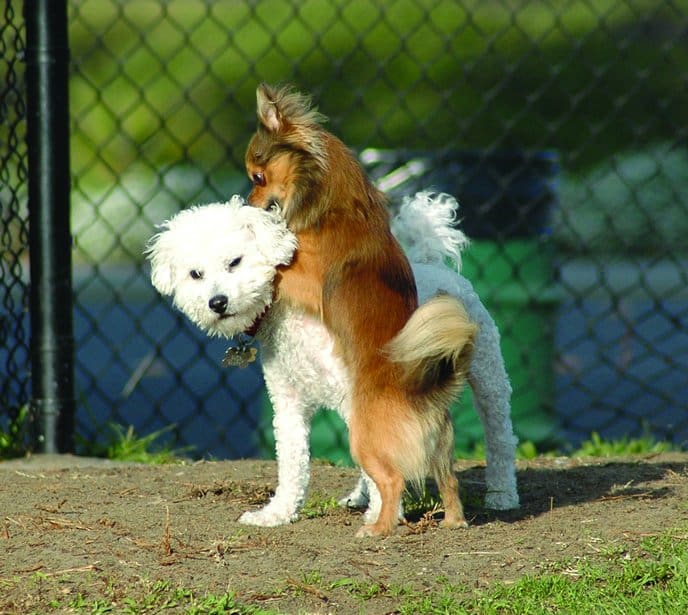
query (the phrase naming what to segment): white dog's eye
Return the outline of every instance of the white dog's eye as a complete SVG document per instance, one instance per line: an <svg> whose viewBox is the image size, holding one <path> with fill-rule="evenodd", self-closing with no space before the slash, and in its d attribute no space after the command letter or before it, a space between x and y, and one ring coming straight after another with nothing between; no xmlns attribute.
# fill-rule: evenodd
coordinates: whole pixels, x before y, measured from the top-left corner
<svg viewBox="0 0 688 615"><path fill-rule="evenodd" d="M195 280L199 280L203 278L203 274L201 270L192 269L189 274L191 278Z"/></svg>
<svg viewBox="0 0 688 615"><path fill-rule="evenodd" d="M230 272L240 264L242 260L243 256L239 256L235 258L228 262L227 267L228 271L230 271Z"/></svg>

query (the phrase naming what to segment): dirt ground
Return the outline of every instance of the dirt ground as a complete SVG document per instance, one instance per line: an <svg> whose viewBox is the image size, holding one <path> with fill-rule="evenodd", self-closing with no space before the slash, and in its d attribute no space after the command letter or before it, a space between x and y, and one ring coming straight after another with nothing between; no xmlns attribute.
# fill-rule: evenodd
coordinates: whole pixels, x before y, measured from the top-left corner
<svg viewBox="0 0 688 615"><path fill-rule="evenodd" d="M645 537L685 525L688 520L688 455L675 453L645 458L601 459L544 458L519 463L518 480L523 505L519 511L495 513L479 507L485 490L483 466L475 462L459 462L457 470L470 527L465 530L442 530L426 518L399 528L397 535L382 539L356 539L362 513L321 505L348 492L357 478L354 470L314 463L308 517L288 526L270 529L245 527L235 522L240 513L266 501L275 485L276 465L268 461L197 462L184 465L140 466L69 457L37 457L0 463L0 613L53 612L82 599L124 605L126 596L138 600L160 581L202 594L234 591L240 603L283 613L394 613L400 600L399 586L421 595L447 582L471 592L582 558L593 558L611 549L631 548Z"/></svg>

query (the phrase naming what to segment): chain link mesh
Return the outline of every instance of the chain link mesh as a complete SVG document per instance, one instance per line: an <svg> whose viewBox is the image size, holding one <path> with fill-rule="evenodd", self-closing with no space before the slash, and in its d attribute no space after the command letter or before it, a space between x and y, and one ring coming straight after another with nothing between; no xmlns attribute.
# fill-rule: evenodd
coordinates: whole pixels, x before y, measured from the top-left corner
<svg viewBox="0 0 688 615"><path fill-rule="evenodd" d="M22 63L25 37L22 17L13 2L4 2L0 29L0 201L2 208L0 215L0 374L0 429L5 429L28 406L30 391L29 346L28 337L28 266L26 250L28 243L28 217L26 206L27 151L25 146L26 116L23 82L24 68Z"/></svg>
<svg viewBox="0 0 688 615"><path fill-rule="evenodd" d="M259 368L228 372L218 366L225 344L206 339L152 292L141 250L157 224L188 204L219 200L246 189L242 155L255 124L254 93L257 82L290 82L313 95L333 131L358 152L375 179L393 195L433 186L459 196L464 228L475 240L466 255L464 273L472 279L502 328L504 350L514 385L514 419L519 436L542 446L576 444L596 430L606 437L650 435L684 445L688 440L688 311L686 237L688 230L688 2L631 0L565 1L334 0L229 2L80 0L70 2L71 82L75 323L77 358L78 435L83 443L102 438L109 422L135 426L139 434L165 428L177 444L194 446L197 455L251 456L265 452L269 418ZM3 233L3 269L19 275L18 256L6 246L26 244L20 209L22 181L7 213L15 230ZM480 438L480 430L466 404L457 410L457 434L467 447ZM2 97L3 113L21 113L11 89ZM13 33L11 16L2 32L4 47ZM320 452L327 455L344 444L327 441ZM17 372L25 372L24 353L13 357ZM7 63L6 89L18 68Z"/></svg>

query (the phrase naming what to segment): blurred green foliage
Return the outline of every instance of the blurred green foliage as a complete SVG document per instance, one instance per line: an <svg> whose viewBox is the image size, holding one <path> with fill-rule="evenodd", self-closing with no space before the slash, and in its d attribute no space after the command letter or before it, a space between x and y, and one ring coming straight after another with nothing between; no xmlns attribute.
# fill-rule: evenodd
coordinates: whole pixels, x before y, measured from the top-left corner
<svg viewBox="0 0 688 615"><path fill-rule="evenodd" d="M73 142L75 174L94 173L111 182L144 152L147 162L157 168L190 159L210 170L240 169L246 142L254 124L254 92L257 81L290 82L313 93L337 133L352 146L555 148L565 152L568 169L589 168L614 153L641 143L673 139L678 127L688 126L688 90L677 87L677 70L688 64L688 39L680 32L688 1L614 0L550 2L415 0L351 0L288 2L281 0L205 2L200 0L115 2L87 0L71 3L70 34L75 71L71 89L72 110L77 126Z"/></svg>
<svg viewBox="0 0 688 615"><path fill-rule="evenodd" d="M588 173L566 173L561 181L559 192L561 206L553 211L553 234L560 247L576 252L581 249L593 253L629 253L635 255L660 254L666 250L685 254L688 249L685 238L688 234L688 148L675 148L666 143L649 146L641 151L625 152L599 164Z"/></svg>
<svg viewBox="0 0 688 615"><path fill-rule="evenodd" d="M613 0L552 2L497 0L255 0L250 2L193 0L81 0L70 2L73 211L73 226L77 241L76 260L137 259L154 225L189 203L215 200L246 189L242 157L255 124L255 87L259 81L287 82L312 93L320 109L330 118L330 128L353 147L559 150L562 164L561 205L554 213L553 232L561 247L574 250L584 246L615 250L675 246L688 230L688 215L681 197L688 192L688 177L683 169L685 129L688 124L688 89L680 84L683 67L688 66L688 38L684 35L688 0ZM654 245L644 241L657 202L666 223L653 230ZM646 157L641 176L626 177L636 158Z"/></svg>
<svg viewBox="0 0 688 615"><path fill-rule="evenodd" d="M29 410L27 405L19 408L14 416L11 412L7 412L0 422L0 460L21 456L28 451L29 431L30 427L29 422Z"/></svg>

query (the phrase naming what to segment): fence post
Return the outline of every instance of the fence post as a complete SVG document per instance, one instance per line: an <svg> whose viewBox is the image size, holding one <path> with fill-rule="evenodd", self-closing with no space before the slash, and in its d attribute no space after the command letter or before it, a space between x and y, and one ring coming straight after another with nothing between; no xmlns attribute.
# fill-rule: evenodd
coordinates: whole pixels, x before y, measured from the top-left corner
<svg viewBox="0 0 688 615"><path fill-rule="evenodd" d="M70 210L69 206L70 192L68 84L68 62L67 5L65 0L35 0L23 3L26 29L26 64L29 226L32 396L31 411L37 448L46 454L73 451L74 413L74 350L72 304Z"/></svg>

